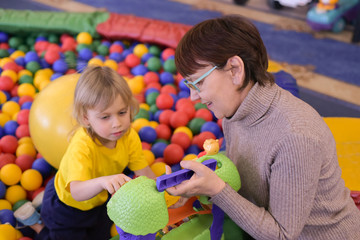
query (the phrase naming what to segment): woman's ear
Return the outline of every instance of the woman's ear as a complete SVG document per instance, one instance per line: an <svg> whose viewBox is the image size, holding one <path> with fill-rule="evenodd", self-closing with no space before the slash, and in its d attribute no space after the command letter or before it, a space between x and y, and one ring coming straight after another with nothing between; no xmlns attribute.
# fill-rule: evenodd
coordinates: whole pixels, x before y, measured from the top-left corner
<svg viewBox="0 0 360 240"><path fill-rule="evenodd" d="M238 56L236 55L228 59L228 63L230 66L231 75L232 75L233 84L238 85L242 85L245 76L244 65L243 60Z"/></svg>

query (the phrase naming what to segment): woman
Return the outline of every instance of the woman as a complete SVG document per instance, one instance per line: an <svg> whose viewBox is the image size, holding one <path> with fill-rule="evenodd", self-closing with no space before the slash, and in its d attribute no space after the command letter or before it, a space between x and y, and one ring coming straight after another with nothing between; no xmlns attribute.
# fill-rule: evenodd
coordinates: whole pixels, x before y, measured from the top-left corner
<svg viewBox="0 0 360 240"><path fill-rule="evenodd" d="M257 29L252 23L239 16L232 15L204 21L193 27L183 38L176 49L175 60L178 72L186 79L186 84L191 88L191 100L201 100L219 119L223 117L223 129L226 142L226 154L235 164L240 174L242 186L237 193L213 172L201 164L191 161L181 161L182 167L194 170L196 174L193 178L167 190L170 194L188 197L198 195L210 196L210 201L218 206L240 227L255 239L360 239L360 213L350 196L350 192L345 186L338 163L334 138L320 115L310 106L275 84L273 76L267 72L268 63L267 52Z"/></svg>

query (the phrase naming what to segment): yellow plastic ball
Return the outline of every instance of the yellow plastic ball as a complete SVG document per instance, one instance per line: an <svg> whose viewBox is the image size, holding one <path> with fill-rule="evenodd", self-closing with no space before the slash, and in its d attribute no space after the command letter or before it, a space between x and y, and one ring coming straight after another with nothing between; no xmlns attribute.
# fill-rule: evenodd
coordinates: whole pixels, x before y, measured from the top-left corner
<svg viewBox="0 0 360 240"><path fill-rule="evenodd" d="M35 94L36 94L36 90L34 86L32 84L28 83L22 83L24 84L20 84L17 91L18 92L18 96L20 97L25 96L30 96L34 98Z"/></svg>
<svg viewBox="0 0 360 240"><path fill-rule="evenodd" d="M1 168L0 177L1 181L5 184L9 186L17 184L20 180L22 173L22 171L19 166L13 163L10 163L5 165Z"/></svg>
<svg viewBox="0 0 360 240"><path fill-rule="evenodd" d="M89 60L88 63L89 67L91 65L100 66L104 66L104 64L102 60L98 58L93 58Z"/></svg>
<svg viewBox="0 0 360 240"><path fill-rule="evenodd" d="M132 126L138 133L140 129L145 126L149 126L149 120L148 120L144 118L139 118L135 120L134 121L132 124Z"/></svg>
<svg viewBox="0 0 360 240"><path fill-rule="evenodd" d="M33 144L33 142L31 138L32 137L23 137L19 139L18 142L19 145L26 143Z"/></svg>
<svg viewBox="0 0 360 240"><path fill-rule="evenodd" d="M0 91L0 104L2 104L6 102L7 100L7 98L4 92L2 91Z"/></svg>
<svg viewBox="0 0 360 240"><path fill-rule="evenodd" d="M15 84L18 80L18 75L14 70L8 69L6 70L4 70L1 74L1 76L6 76L10 77L13 81Z"/></svg>
<svg viewBox="0 0 360 240"><path fill-rule="evenodd" d="M17 240L17 235L16 230L12 225L8 224L1 224L0 227L0 240Z"/></svg>
<svg viewBox="0 0 360 240"><path fill-rule="evenodd" d="M20 145L19 144L16 150L16 156L18 157L23 155L27 155L31 156L35 158L37 154L37 152L33 144L29 143L24 143Z"/></svg>
<svg viewBox="0 0 360 240"><path fill-rule="evenodd" d="M150 106L148 104L144 103L140 103L139 107L148 111L150 110Z"/></svg>
<svg viewBox="0 0 360 240"><path fill-rule="evenodd" d="M24 57L25 55L25 53L23 51L17 50L13 52L10 56L10 58L14 59L14 60L18 58L19 57Z"/></svg>
<svg viewBox="0 0 360 240"><path fill-rule="evenodd" d="M17 201L21 200L25 200L26 198L26 191L22 186L18 185L14 185L9 187L8 187L5 194L5 199L8 200L13 206Z"/></svg>
<svg viewBox="0 0 360 240"><path fill-rule="evenodd" d="M128 81L127 82L133 94L137 94L141 93L145 86L145 84L143 76L140 76L140 75L133 78Z"/></svg>
<svg viewBox="0 0 360 240"><path fill-rule="evenodd" d="M54 73L54 71L50 68L43 68L45 69L41 69L36 72L34 77L41 75L45 75L46 76L50 79L51 77Z"/></svg>
<svg viewBox="0 0 360 240"><path fill-rule="evenodd" d="M33 76L33 73L30 71L26 69L23 69L18 72L18 76L19 80L22 76L26 75L31 76Z"/></svg>
<svg viewBox="0 0 360 240"><path fill-rule="evenodd" d="M2 106L2 112L7 114L12 117L14 114L20 111L20 106L17 102L13 101L9 101L5 102Z"/></svg>
<svg viewBox="0 0 360 240"><path fill-rule="evenodd" d="M154 121L150 121L149 123L149 127L150 126L155 129L159 124L158 122Z"/></svg>
<svg viewBox="0 0 360 240"><path fill-rule="evenodd" d="M0 210L7 209L12 210L12 206L10 202L8 200L4 199L0 199Z"/></svg>
<svg viewBox="0 0 360 240"><path fill-rule="evenodd" d="M108 59L104 62L104 66L110 67L111 68L116 71L118 70L118 65L116 61L112 59Z"/></svg>
<svg viewBox="0 0 360 240"><path fill-rule="evenodd" d="M21 231L17 229L15 229L16 231L16 239L18 240L23 237L23 235Z"/></svg>
<svg viewBox="0 0 360 240"><path fill-rule="evenodd" d="M47 74L43 73L45 74L36 75L33 80L33 83L35 87L39 89L39 87L41 83L46 81L50 81L50 77Z"/></svg>
<svg viewBox="0 0 360 240"><path fill-rule="evenodd" d="M43 180L42 176L39 171L38 171L34 169L28 169L23 172L23 173L20 180L21 185L25 190L29 191L33 191L41 187Z"/></svg>
<svg viewBox="0 0 360 240"><path fill-rule="evenodd" d="M183 126L176 128L173 133L174 134L178 132L183 132L187 134L190 138L191 139L193 138L193 134L191 130L187 127Z"/></svg>
<svg viewBox="0 0 360 240"><path fill-rule="evenodd" d="M29 126L31 137L35 146L38 151L53 167L58 168L63 155L67 149L68 143L68 134L74 127L76 123L72 116L72 104L75 87L80 74L67 74L53 81L36 96L32 105L29 117Z"/></svg>
<svg viewBox="0 0 360 240"><path fill-rule="evenodd" d="M158 177L166 173L166 164L163 162L157 162L153 163L150 167L151 169L157 177Z"/></svg>
<svg viewBox="0 0 360 240"><path fill-rule="evenodd" d="M147 161L149 166L155 161L155 156L150 150L144 149L143 152L144 155L146 160Z"/></svg>
<svg viewBox="0 0 360 240"><path fill-rule="evenodd" d="M17 121L17 117L19 112L16 112L12 117L11 119L15 121Z"/></svg>
<svg viewBox="0 0 360 240"><path fill-rule="evenodd" d="M149 50L145 44L138 44L134 47L133 52L136 56L140 58L145 54L149 52Z"/></svg>
<svg viewBox="0 0 360 240"><path fill-rule="evenodd" d="M197 159L197 155L195 154L188 154L184 156L183 160L193 160Z"/></svg>
<svg viewBox="0 0 360 240"><path fill-rule="evenodd" d="M77 35L76 40L78 44L87 44L89 45L92 44L93 39L91 35L87 32L81 32Z"/></svg>
<svg viewBox="0 0 360 240"><path fill-rule="evenodd" d="M41 91L52 81L48 80L43 80L45 81L41 81L39 84L38 89Z"/></svg>
<svg viewBox="0 0 360 240"><path fill-rule="evenodd" d="M10 119L11 121L11 117L6 113L0 113L0 126L4 127L5 123L9 121Z"/></svg>
<svg viewBox="0 0 360 240"><path fill-rule="evenodd" d="M5 64L9 62L14 62L14 59L13 59L9 57L5 57L5 58L0 59L0 66L1 68L5 66L3 65L7 65Z"/></svg>

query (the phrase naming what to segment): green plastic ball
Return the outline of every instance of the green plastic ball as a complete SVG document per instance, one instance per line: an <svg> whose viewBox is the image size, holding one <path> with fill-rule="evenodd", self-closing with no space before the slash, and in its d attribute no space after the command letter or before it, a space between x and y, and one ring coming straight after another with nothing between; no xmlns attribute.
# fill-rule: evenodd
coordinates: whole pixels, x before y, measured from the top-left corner
<svg viewBox="0 0 360 240"><path fill-rule="evenodd" d="M9 46L12 48L17 49L23 42L23 40L21 38L17 37L11 37L8 42Z"/></svg>
<svg viewBox="0 0 360 240"><path fill-rule="evenodd" d="M33 77L26 74L22 76L21 76L19 80L19 82L20 84L27 83L33 84Z"/></svg>
<svg viewBox="0 0 360 240"><path fill-rule="evenodd" d="M155 56L160 57L161 53L161 49L157 46L155 45L153 45L149 47L149 53L150 53Z"/></svg>
<svg viewBox="0 0 360 240"><path fill-rule="evenodd" d="M35 61L31 61L26 64L26 69L33 73L34 75L40 68L41 70L41 67L39 63Z"/></svg>
<svg viewBox="0 0 360 240"><path fill-rule="evenodd" d="M161 69L162 65L160 58L158 57L152 56L154 57L149 58L147 62L147 68L151 71L157 72L158 71Z"/></svg>
<svg viewBox="0 0 360 240"><path fill-rule="evenodd" d="M106 45L102 44L98 46L96 50L98 53L99 54L103 56L107 56L109 53L109 49Z"/></svg>
<svg viewBox="0 0 360 240"><path fill-rule="evenodd" d="M5 49L0 49L0 58L10 57L9 56L9 52Z"/></svg>
<svg viewBox="0 0 360 240"><path fill-rule="evenodd" d="M188 124L188 126L194 135L196 135L200 133L202 125L207 121L202 118L193 118Z"/></svg>
<svg viewBox="0 0 360 240"><path fill-rule="evenodd" d="M163 67L166 72L169 72L175 74L176 72L176 67L174 59L169 59L165 61Z"/></svg>
<svg viewBox="0 0 360 240"><path fill-rule="evenodd" d="M156 99L159 95L159 93L157 92L153 92L149 93L146 97L146 103L151 106L152 105L156 104Z"/></svg>

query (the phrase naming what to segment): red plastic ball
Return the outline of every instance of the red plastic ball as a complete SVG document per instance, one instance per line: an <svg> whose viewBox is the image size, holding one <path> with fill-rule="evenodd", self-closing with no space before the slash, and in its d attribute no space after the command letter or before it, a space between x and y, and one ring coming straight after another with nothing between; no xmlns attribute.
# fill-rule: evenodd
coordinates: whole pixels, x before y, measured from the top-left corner
<svg viewBox="0 0 360 240"><path fill-rule="evenodd" d="M145 150L151 150L151 144L143 141L141 142L142 146L142 149Z"/></svg>
<svg viewBox="0 0 360 240"><path fill-rule="evenodd" d="M3 72L5 70L12 70L16 72L18 72L21 68L20 66L15 63L17 62L10 61L12 62L7 62L2 68Z"/></svg>
<svg viewBox="0 0 360 240"><path fill-rule="evenodd" d="M130 74L130 70L129 67L123 64L118 64L118 67L117 72L122 76L128 76Z"/></svg>
<svg viewBox="0 0 360 240"><path fill-rule="evenodd" d="M188 123L190 118L188 116L186 112L182 111L175 111L170 118L170 126L174 128L174 129L181 126L186 126Z"/></svg>
<svg viewBox="0 0 360 240"><path fill-rule="evenodd" d="M34 44L34 48L36 52L40 53L48 49L46 48L51 44L47 41L38 41Z"/></svg>
<svg viewBox="0 0 360 240"><path fill-rule="evenodd" d="M181 132L177 132L173 134L171 138L171 143L177 144L180 145L185 151L191 144L191 140L187 133Z"/></svg>
<svg viewBox="0 0 360 240"><path fill-rule="evenodd" d="M34 157L29 155L24 154L19 156L18 156L15 161L15 165L16 164L20 167L22 171L24 171L31 168L33 163L35 159Z"/></svg>
<svg viewBox="0 0 360 240"><path fill-rule="evenodd" d="M167 48L163 50L161 54L161 56L162 60L166 61L168 58L175 55L175 49L171 48Z"/></svg>
<svg viewBox="0 0 360 240"><path fill-rule="evenodd" d="M23 103L28 102L33 102L33 97L29 96L23 96L19 98L19 102L18 102L21 107L23 104Z"/></svg>
<svg viewBox="0 0 360 240"><path fill-rule="evenodd" d="M8 153L4 153L0 154L0 170L4 165L8 164L13 163L15 163L16 158L14 154Z"/></svg>
<svg viewBox="0 0 360 240"><path fill-rule="evenodd" d="M163 139L167 140L170 139L172 133L170 127L168 125L164 124L160 124L155 127L156 134L157 132L157 136L159 139Z"/></svg>
<svg viewBox="0 0 360 240"><path fill-rule="evenodd" d="M125 59L125 63L128 67L132 68L140 64L141 63L141 59L134 54L130 53L132 54L128 54Z"/></svg>
<svg viewBox="0 0 360 240"><path fill-rule="evenodd" d="M171 95L170 95L166 93L161 93L156 99L156 105L158 108L159 109L171 109L174 104L174 100Z"/></svg>
<svg viewBox="0 0 360 240"><path fill-rule="evenodd" d="M188 98L182 98L180 99L176 102L175 109L178 110L182 107L184 106L193 105L192 101Z"/></svg>
<svg viewBox="0 0 360 240"><path fill-rule="evenodd" d="M216 137L213 133L208 131L205 131L193 137L192 143L197 145L199 149L204 150L203 145L205 141L205 140L210 139L214 139L215 141Z"/></svg>
<svg viewBox="0 0 360 240"><path fill-rule="evenodd" d="M197 118L201 118L205 120L206 121L211 121L213 120L213 116L211 112L209 112L211 111L205 108L201 108L196 111L195 116Z"/></svg>
<svg viewBox="0 0 360 240"><path fill-rule="evenodd" d="M174 115L174 111L169 109L167 109L163 111L159 116L159 123L163 124L170 125L170 118L173 113Z"/></svg>
<svg viewBox="0 0 360 240"><path fill-rule="evenodd" d="M175 94L177 94L177 89L172 85L169 84L165 85L161 88L160 93L173 94L177 95Z"/></svg>
<svg viewBox="0 0 360 240"><path fill-rule="evenodd" d="M0 140L0 146L2 150L2 152L7 153L15 153L18 146L18 141L16 137L11 135L4 135Z"/></svg>
<svg viewBox="0 0 360 240"><path fill-rule="evenodd" d="M162 85L158 82L152 82L148 84L147 85L145 89L146 90L150 88L154 88L160 91L162 87Z"/></svg>
<svg viewBox="0 0 360 240"><path fill-rule="evenodd" d="M189 119L193 119L195 117L196 111L196 110L193 104L182 104L184 105L180 105L180 107L176 110L181 111L182 111L186 113Z"/></svg>
<svg viewBox="0 0 360 240"><path fill-rule="evenodd" d="M123 51L123 47L121 45L117 44L112 44L109 49L109 53L114 53L114 52L118 53L122 53Z"/></svg>
<svg viewBox="0 0 360 240"><path fill-rule="evenodd" d="M158 73L151 71L150 71L144 74L144 81L146 85L147 85L152 82L159 82L159 77Z"/></svg>
<svg viewBox="0 0 360 240"><path fill-rule="evenodd" d="M52 64L59 59L60 59L60 55L58 51L54 50L50 50L46 51L46 52L44 56L45 61L50 64Z"/></svg>
<svg viewBox="0 0 360 240"><path fill-rule="evenodd" d="M28 124L22 124L18 126L15 132L16 137L19 139L25 137L30 137L30 133Z"/></svg>
<svg viewBox="0 0 360 240"><path fill-rule="evenodd" d="M171 143L165 149L163 155L164 153L164 159L165 163L169 165L173 165L179 163L182 159L184 155L184 151L182 147L180 145Z"/></svg>
<svg viewBox="0 0 360 240"><path fill-rule="evenodd" d="M26 124L28 124L29 119L29 115L30 111L29 109L22 109L24 110L20 110L17 115L17 119L16 119L19 125Z"/></svg>
<svg viewBox="0 0 360 240"><path fill-rule="evenodd" d="M19 85L15 85L11 90L10 93L12 97L17 97L18 95L18 89Z"/></svg>
<svg viewBox="0 0 360 240"><path fill-rule="evenodd" d="M8 76L0 76L0 90L9 91L11 91L15 84L13 80Z"/></svg>

